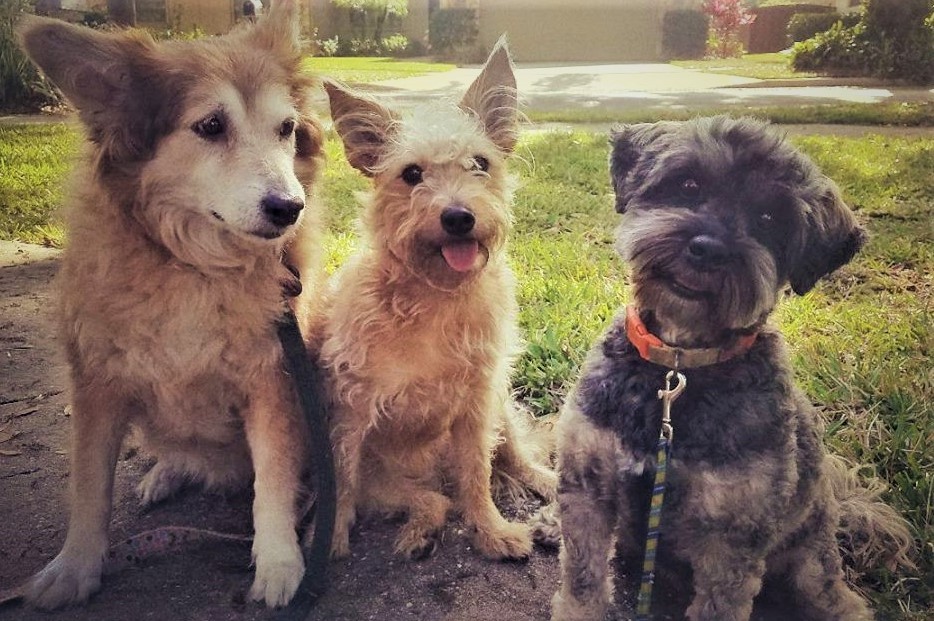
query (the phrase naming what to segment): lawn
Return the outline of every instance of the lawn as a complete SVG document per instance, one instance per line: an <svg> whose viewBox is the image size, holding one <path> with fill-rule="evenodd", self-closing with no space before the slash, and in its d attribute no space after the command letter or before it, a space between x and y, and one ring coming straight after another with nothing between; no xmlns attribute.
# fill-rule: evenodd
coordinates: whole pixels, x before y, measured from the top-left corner
<svg viewBox="0 0 934 621"><path fill-rule="evenodd" d="M890 487L887 498L908 518L921 545L920 571L891 574L882 569L863 583L889 618L920 621L934 602L934 450L934 375L929 361L934 350L934 232L930 213L934 198L934 140L927 138L843 138L814 136L793 139L841 185L845 195L873 236L856 260L806 296L783 301L776 318L789 337L798 378L813 400L822 404L828 424L827 439L834 450L866 466L864 472L878 474ZM516 198L512 260L520 285L521 322L528 345L517 363L514 384L517 395L536 413L555 412L566 393L588 348L627 297L625 270L611 248L615 221L606 169L607 145L604 134L588 132L539 132L524 135L513 168L522 182ZM0 238L61 242L60 230L49 224L51 210L61 199L60 183L70 153L75 151L74 129L64 125L0 127ZM356 238L353 223L357 210L352 194L368 184L347 165L337 141L330 136L323 187L330 223L327 245L328 265L335 267L352 251Z"/></svg>
<svg viewBox="0 0 934 621"><path fill-rule="evenodd" d="M795 72L790 66L790 56L779 52L774 53L746 54L739 58L699 60L684 60L670 61L675 66L712 73L719 73L757 79L796 79L812 77L816 77L817 74L806 72Z"/></svg>
<svg viewBox="0 0 934 621"><path fill-rule="evenodd" d="M456 67L452 64L400 60L386 57L310 57L305 59L303 66L307 70L323 77L331 77L347 83L365 83L383 80L403 78L448 71Z"/></svg>

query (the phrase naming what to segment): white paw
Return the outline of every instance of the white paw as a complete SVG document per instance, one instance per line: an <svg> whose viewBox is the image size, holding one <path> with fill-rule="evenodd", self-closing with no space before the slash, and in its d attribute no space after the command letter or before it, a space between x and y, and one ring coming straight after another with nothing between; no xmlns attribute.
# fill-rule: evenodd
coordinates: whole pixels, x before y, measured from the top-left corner
<svg viewBox="0 0 934 621"><path fill-rule="evenodd" d="M32 578L26 588L26 600L35 607L50 610L66 605L85 601L100 588L103 557L102 552L77 554L62 551L43 569Z"/></svg>
<svg viewBox="0 0 934 621"><path fill-rule="evenodd" d="M256 573L254 582L250 590L250 598L255 601L264 601L268 607L278 607L287 605L297 590L305 571L304 562L299 544L295 541L288 546L264 546L260 548L254 545L254 554L256 561Z"/></svg>

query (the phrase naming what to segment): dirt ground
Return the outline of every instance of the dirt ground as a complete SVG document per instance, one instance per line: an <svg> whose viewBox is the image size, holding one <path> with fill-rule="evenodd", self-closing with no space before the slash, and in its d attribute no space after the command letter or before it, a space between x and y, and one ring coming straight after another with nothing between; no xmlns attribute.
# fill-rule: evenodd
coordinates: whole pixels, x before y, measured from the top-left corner
<svg viewBox="0 0 934 621"><path fill-rule="evenodd" d="M58 265L56 253L35 247L7 247L0 269L0 595L16 588L57 553L65 535L67 513L65 499L68 471L68 425L65 371L50 324L51 282ZM370 520L354 533L352 558L331 564L331 588L309 615L308 621L420 620L433 621L538 621L548 619L549 601L557 586L557 553L538 550L526 564L493 563L477 556L458 523L451 524L435 557L421 562L405 562L391 553L397 524ZM248 601L245 596L252 579L248 545L213 541L192 544L105 577L102 590L85 606L52 613L36 612L16 603L0 606L0 621L138 621L142 619L208 621L273 620L282 616ZM125 449L118 463L111 530L112 542L159 526L189 526L233 533L250 533L250 494L232 497L210 496L190 490L144 513L139 507L133 488L150 464L130 447ZM788 620L795 617L759 605L756 621ZM613 612L613 619L631 618L623 604ZM658 614L657 619L680 619L679 613ZM535 507L518 508L519 518Z"/></svg>

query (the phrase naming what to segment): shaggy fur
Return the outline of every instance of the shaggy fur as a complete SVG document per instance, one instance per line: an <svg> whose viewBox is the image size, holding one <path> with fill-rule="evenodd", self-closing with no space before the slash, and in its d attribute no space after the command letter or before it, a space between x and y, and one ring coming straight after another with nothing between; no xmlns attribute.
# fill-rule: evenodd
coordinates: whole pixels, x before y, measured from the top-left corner
<svg viewBox="0 0 934 621"><path fill-rule="evenodd" d="M409 515L396 541L397 551L415 559L432 554L452 502L442 489L447 481L453 485L456 507L471 527L476 548L490 558L515 559L529 555L532 543L526 525L506 522L491 499L491 458L495 446L497 463L506 473L544 497L553 497L557 479L552 471L535 463L520 441L517 415L510 397L509 371L517 343L514 281L506 259L506 238L511 225L510 186L505 160L515 144L517 114L514 77L505 45L500 43L458 107L447 103L423 109L404 119L374 101L327 82L333 118L351 164L373 180L374 188L362 216L363 247L339 273L328 317L321 358L332 377L334 401L334 438L338 477L338 515L333 551L339 557L349 553L349 532L358 509Z"/></svg>
<svg viewBox="0 0 934 621"><path fill-rule="evenodd" d="M305 570L296 532L297 506L304 455L304 433L289 379L284 372L274 324L286 309L282 286L297 287L282 258L306 274L306 295L294 304L301 316L309 315L319 216L305 206L305 187L315 179L321 142L321 128L308 111L309 79L299 72L296 6L281 0L264 23L226 36L197 42L156 43L139 32L102 33L46 19L28 19L19 30L26 51L78 109L89 138L88 154L78 171L68 214L68 242L58 280L60 292L59 325L72 376L71 520L62 552L30 582L28 600L45 609L82 601L99 588L111 506L114 468L121 442L132 427L157 462L138 487L143 505L159 502L188 482L215 488L248 483L255 470L254 539L255 580L250 595L274 607L290 601Z"/></svg>
<svg viewBox="0 0 934 621"><path fill-rule="evenodd" d="M844 582L836 536L842 505L833 491L842 475L824 453L818 414L795 385L782 336L765 321L788 282L797 294L804 294L822 277L850 260L866 238L832 182L781 138L758 122L717 117L689 122L625 126L612 135L611 175L622 220L617 246L632 268L633 301L648 329L671 346L690 348L729 347L744 334L759 332L753 347L743 355L708 366L683 369L688 386L672 407L674 434L659 552L661 568L693 576L693 598L685 614L693 621L739 621L748 619L765 577L772 577L789 586L800 619L855 621L873 618L866 605ZM553 620L602 619L613 594L609 563L616 542L622 557L635 557L632 569L639 572L661 415L657 390L664 387L665 368L643 360L627 337L622 315L591 353L558 423L559 497L562 542L560 590L553 599ZM902 559L911 539L901 519L869 494L844 510L872 510L881 541L895 544Z"/></svg>

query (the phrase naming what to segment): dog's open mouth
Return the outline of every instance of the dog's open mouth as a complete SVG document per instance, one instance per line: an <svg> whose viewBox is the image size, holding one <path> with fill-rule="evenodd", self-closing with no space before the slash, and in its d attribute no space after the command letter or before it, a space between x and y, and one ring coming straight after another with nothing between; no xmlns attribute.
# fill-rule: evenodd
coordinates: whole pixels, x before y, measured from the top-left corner
<svg viewBox="0 0 934 621"><path fill-rule="evenodd" d="M473 269L477 262L478 257L480 253L480 247L479 242L475 239L465 239L449 241L441 245L441 253L445 261L450 268L458 272L467 272Z"/></svg>

